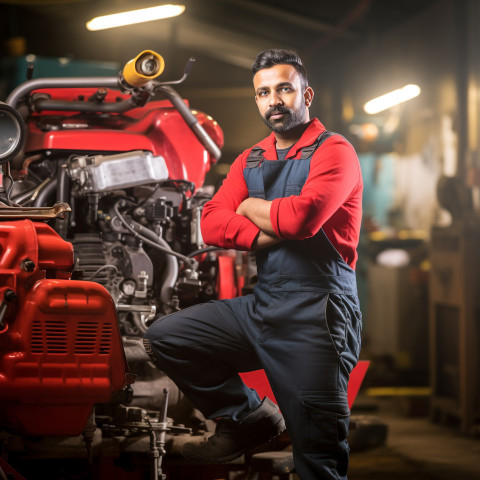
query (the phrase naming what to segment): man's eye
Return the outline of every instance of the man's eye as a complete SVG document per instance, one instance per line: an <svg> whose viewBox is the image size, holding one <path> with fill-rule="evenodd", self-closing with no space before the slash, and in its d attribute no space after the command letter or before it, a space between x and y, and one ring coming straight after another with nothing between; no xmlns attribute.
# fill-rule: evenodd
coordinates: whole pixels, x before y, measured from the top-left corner
<svg viewBox="0 0 480 480"><path fill-rule="evenodd" d="M267 92L265 91L260 91L258 94L258 96L266 96L267 94Z"/></svg>
<svg viewBox="0 0 480 480"><path fill-rule="evenodd" d="M279 90L282 92L290 92L292 91L291 87L283 87Z"/></svg>

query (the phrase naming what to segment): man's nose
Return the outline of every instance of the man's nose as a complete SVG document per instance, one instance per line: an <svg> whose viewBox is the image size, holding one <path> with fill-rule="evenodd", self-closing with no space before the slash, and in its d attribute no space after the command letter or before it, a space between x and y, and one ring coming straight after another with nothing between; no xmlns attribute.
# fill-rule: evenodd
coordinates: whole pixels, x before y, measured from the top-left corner
<svg viewBox="0 0 480 480"><path fill-rule="evenodd" d="M270 107L282 104L283 102L280 95L275 91L271 91L269 97L269 105Z"/></svg>

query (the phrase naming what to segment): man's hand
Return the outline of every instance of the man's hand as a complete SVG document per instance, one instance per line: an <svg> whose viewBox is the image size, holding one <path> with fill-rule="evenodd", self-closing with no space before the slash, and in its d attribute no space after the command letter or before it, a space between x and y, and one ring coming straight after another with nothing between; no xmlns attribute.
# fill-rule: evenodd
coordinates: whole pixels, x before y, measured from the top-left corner
<svg viewBox="0 0 480 480"><path fill-rule="evenodd" d="M271 225L270 215L271 201L267 201L259 198L249 197L244 200L238 207L236 211L237 214L244 216L254 223L261 231L273 237L277 237Z"/></svg>
<svg viewBox="0 0 480 480"><path fill-rule="evenodd" d="M279 237L275 236L272 236L267 234L260 230L259 234L254 241L252 245L252 250L254 251L267 247L274 245L282 241Z"/></svg>

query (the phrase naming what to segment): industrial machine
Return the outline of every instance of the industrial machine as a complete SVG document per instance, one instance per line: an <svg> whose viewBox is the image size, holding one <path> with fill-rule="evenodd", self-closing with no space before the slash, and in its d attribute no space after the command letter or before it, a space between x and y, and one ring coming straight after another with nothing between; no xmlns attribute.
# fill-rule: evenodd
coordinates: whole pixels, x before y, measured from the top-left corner
<svg viewBox="0 0 480 480"><path fill-rule="evenodd" d="M0 208L0 478L95 478L146 478L162 478L162 458L166 451L176 453L184 441L208 431L208 422L146 355L140 342L148 325L155 317L207 300L237 295L243 281L239 273L248 257L204 247L199 226L202 207L211 195L202 188L205 175L219 158L224 136L218 124L205 113L192 111L172 86L185 80L195 60L190 59L182 77L175 81L159 81L165 60L149 49L130 61L117 77L34 78L18 86L0 106L0 161L2 165L3 191Z"/></svg>

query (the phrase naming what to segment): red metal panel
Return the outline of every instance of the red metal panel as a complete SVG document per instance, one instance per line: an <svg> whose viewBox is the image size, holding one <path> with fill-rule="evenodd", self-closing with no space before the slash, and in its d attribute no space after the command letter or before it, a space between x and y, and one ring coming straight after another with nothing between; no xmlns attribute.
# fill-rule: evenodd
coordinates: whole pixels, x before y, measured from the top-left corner
<svg viewBox="0 0 480 480"><path fill-rule="evenodd" d="M177 111L167 100L150 102L142 108L136 108L125 113L111 116L107 122L93 115L76 115L74 122L78 125L85 124L85 128L61 129L45 131L38 127L38 121L47 119L52 112L45 112L31 117L29 124L29 134L26 147L26 153L47 150L75 150L81 152L90 151L113 152L139 150L151 151L156 156L161 155L165 158L170 178L183 179L194 182L197 188L202 186L207 172L216 160L211 157ZM196 111L195 114L199 122L221 149L223 145L223 132L217 123L211 117ZM87 99L96 89L56 89L40 91L49 94L54 100L73 100L78 98L80 94ZM105 100L112 103L119 95L110 91ZM63 112L64 122L69 123L71 114ZM53 121L58 122L58 115Z"/></svg>
<svg viewBox="0 0 480 480"><path fill-rule="evenodd" d="M67 280L61 277L68 276L73 263L72 245L63 240L46 224L23 220L15 222L0 222L0 302L6 289L14 290L16 298L9 303L5 320L6 327L0 334L0 423L14 432L30 435L77 435L81 433L95 403L108 402L113 392L122 388L126 382L126 363L113 300L104 287L92 282ZM26 258L33 262L33 268L23 268Z"/></svg>
<svg viewBox="0 0 480 480"><path fill-rule="evenodd" d="M11 340L2 342L4 348L0 349L0 412L3 424L16 431L32 435L73 435L81 433L95 403L108 402L114 392L124 387L125 381L126 364L113 301L107 291L101 285L90 282L66 280L38 280L34 286L25 296L16 316L5 336ZM10 349L5 348L6 343L10 343Z"/></svg>

